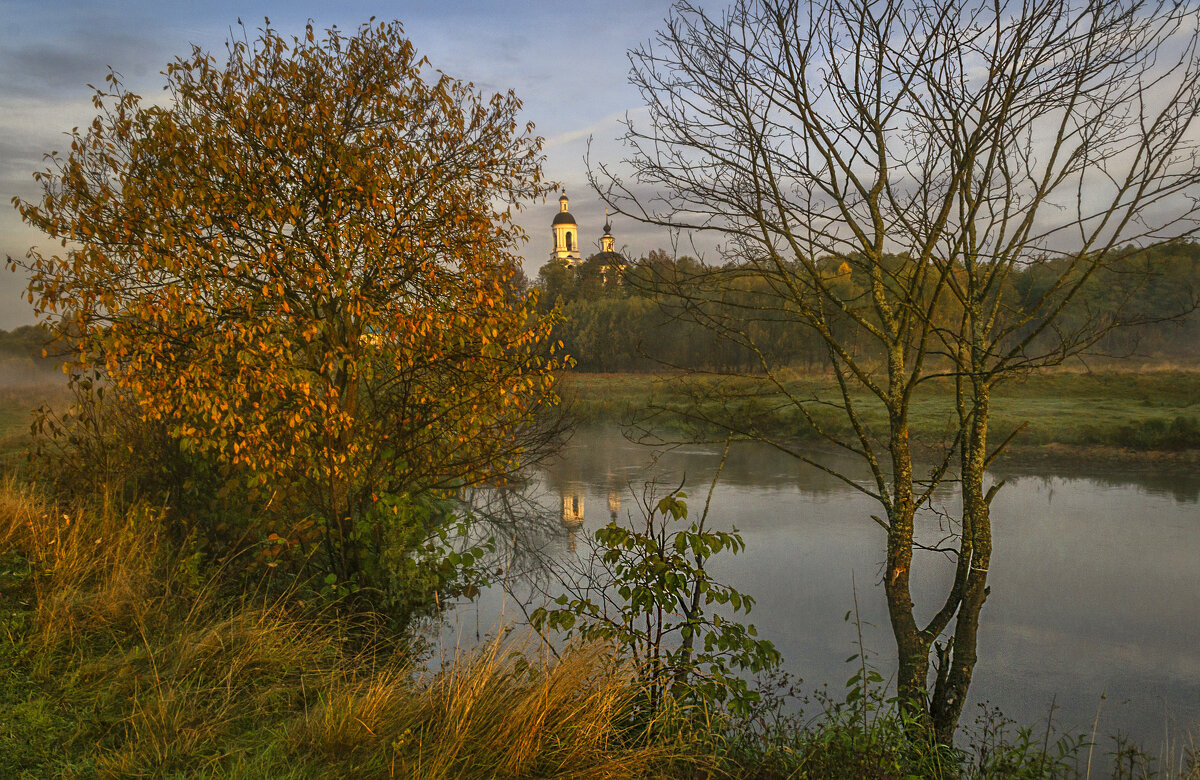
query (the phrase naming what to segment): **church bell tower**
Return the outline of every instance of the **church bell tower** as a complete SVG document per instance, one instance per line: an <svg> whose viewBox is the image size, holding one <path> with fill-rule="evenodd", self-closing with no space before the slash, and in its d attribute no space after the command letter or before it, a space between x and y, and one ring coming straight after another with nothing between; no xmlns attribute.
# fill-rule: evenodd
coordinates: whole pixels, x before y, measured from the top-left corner
<svg viewBox="0 0 1200 780"><path fill-rule="evenodd" d="M561 261L569 265L577 265L582 259L579 249L578 225L568 209L569 203L565 190L559 199L560 211L555 217L552 223L554 246L551 259Z"/></svg>
<svg viewBox="0 0 1200 780"><path fill-rule="evenodd" d="M615 253L615 239L611 233L611 225L608 214L608 210L606 207L605 214L605 218L604 233L600 240L602 253Z"/></svg>

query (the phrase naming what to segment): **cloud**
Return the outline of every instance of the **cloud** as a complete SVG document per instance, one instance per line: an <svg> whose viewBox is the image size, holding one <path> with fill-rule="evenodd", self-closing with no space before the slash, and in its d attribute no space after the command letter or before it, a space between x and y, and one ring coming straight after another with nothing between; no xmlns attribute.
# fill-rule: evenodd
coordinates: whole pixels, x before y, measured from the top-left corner
<svg viewBox="0 0 1200 780"><path fill-rule="evenodd" d="M573 130L563 132L546 139L545 147L549 149L575 143L582 140L586 140L607 131L611 131L611 138L617 138L621 136L624 130L623 123L627 117L632 117L646 113L646 107L639 107L613 113L587 126ZM602 136L602 140L612 140L608 137Z"/></svg>
<svg viewBox="0 0 1200 780"><path fill-rule="evenodd" d="M93 7L81 12L57 14L44 7L26 9L21 29L31 30L31 34L8 36L0 46L0 96L7 100L15 96L51 101L64 96L88 94L87 84L101 85L110 66L122 73L126 80L140 82L157 74L170 56L163 46L170 38L157 33L150 24L133 25Z"/></svg>
<svg viewBox="0 0 1200 780"><path fill-rule="evenodd" d="M108 70L108 62L102 52L112 49L81 48L72 44L52 42L37 42L18 47L0 49L0 76L7 85L4 90L7 94L28 97L43 97L50 93L77 92L85 89L88 82L99 86ZM116 47L137 51L144 51L145 42L123 35ZM133 64L133 70L139 74L147 70L144 58L140 57ZM110 41L105 46L113 47L115 43Z"/></svg>

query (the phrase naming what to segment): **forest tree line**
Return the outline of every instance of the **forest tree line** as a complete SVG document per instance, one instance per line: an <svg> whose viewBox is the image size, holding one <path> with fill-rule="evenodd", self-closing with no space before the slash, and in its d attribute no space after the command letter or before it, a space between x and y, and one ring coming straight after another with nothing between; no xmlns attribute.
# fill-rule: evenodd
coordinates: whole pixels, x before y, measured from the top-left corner
<svg viewBox="0 0 1200 780"><path fill-rule="evenodd" d="M557 309L560 316L553 333L575 361L577 370L593 372L652 372L673 368L754 371L758 359L750 349L687 317L675 292L680 285L704 278L704 266L692 256L673 257L664 250L656 250L615 270L596 255L573 268L555 262L542 267L534 284L539 291L538 308L545 314ZM1113 330L1092 348L1092 354L1141 361L1200 361L1200 314L1189 310L1200 289L1200 243L1180 239L1137 250L1129 250L1087 284L1085 294L1064 313L1062 325L1068 328L1098 314L1120 310L1135 324ZM775 363L783 362L811 370L823 362L821 342L785 311L757 309L752 285L740 293L746 303L744 328ZM28 359L46 366L57 359L42 327L31 325L0 332L0 356L10 359ZM1026 267L1008 284L1014 305L1019 306L1054 279L1054 259ZM829 273L850 290L865 284L847 260L828 258Z"/></svg>
<svg viewBox="0 0 1200 780"><path fill-rule="evenodd" d="M0 360L11 361L31 362L49 367L57 360L49 351L49 336L47 330L38 325L26 325L17 327L10 331L0 329Z"/></svg>
<svg viewBox="0 0 1200 780"><path fill-rule="evenodd" d="M762 279L746 277L731 285L730 278L738 279L736 263L714 269L687 255L674 257L660 248L617 269L598 254L573 267L551 261L540 270L534 285L539 291L538 307L544 313L559 311L553 338L562 341L578 370L593 372L651 372L674 369L755 372L761 360L755 349L771 362L811 370L824 363L824 343L791 313L773 304ZM1200 288L1200 242L1175 239L1144 248L1128 248L1094 275L1063 313L1058 327L1069 330L1105 316L1119 323L1089 349L1089 355L1127 359L1134 363L1151 361L1192 362L1200 359L1200 315L1195 310ZM1059 259L1045 258L1022 267L1006 281L1004 305L1020 309L1056 279ZM860 272L854 258L826 258L821 262L832 281L845 289L848 300L867 295L867 275ZM706 321L705 299L721 310L721 322ZM715 272L721 274L721 285L709 284ZM728 321L730 311L740 312L736 324ZM895 257L898 267L905 258Z"/></svg>

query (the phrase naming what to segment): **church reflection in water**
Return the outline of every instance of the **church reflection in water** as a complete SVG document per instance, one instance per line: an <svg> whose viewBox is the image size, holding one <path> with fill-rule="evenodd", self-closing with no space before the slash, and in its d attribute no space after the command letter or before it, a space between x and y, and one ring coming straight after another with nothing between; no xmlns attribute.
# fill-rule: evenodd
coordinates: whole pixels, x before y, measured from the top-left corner
<svg viewBox="0 0 1200 780"><path fill-rule="evenodd" d="M570 552L574 553L576 549L576 539L579 529L583 525L585 500L582 490L574 488L567 488L562 491L562 513L561 520L563 527L568 531L568 545Z"/></svg>
<svg viewBox="0 0 1200 780"><path fill-rule="evenodd" d="M583 486L571 485L559 489L562 503L561 523L568 535L568 547L571 552L576 552L577 538L578 534L584 523L585 515L585 490ZM621 506L621 496L617 490L608 490L607 505L610 520L616 522L619 518Z"/></svg>

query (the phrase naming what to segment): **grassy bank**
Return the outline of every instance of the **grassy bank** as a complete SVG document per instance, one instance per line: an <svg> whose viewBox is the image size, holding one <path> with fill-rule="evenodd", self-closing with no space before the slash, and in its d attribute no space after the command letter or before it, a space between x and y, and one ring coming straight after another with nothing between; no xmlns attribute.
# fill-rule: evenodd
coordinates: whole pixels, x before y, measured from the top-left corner
<svg viewBox="0 0 1200 780"><path fill-rule="evenodd" d="M1024 458L1126 458L1131 451L1143 460L1192 464L1200 460L1200 371L1114 372L1100 373L1047 372L1002 385L993 398L993 438L998 441L1022 423L1026 426L1014 443L1013 453ZM781 396L765 393L762 383L747 380L687 379L634 374L572 374L565 381L579 419L590 422L621 423L648 419L652 424L706 427L699 421L681 422L681 413L713 418L729 416L786 437L817 440L811 428ZM953 410L952 385L946 382L929 384L913 403L912 423L916 434L937 439L946 430ZM797 398L832 397L833 384L825 378L796 377L787 387ZM817 409L815 413L825 427L844 435L851 433L837 409ZM860 395L868 425L879 426L884 422L882 411ZM651 409L661 413L649 418Z"/></svg>
<svg viewBox="0 0 1200 780"><path fill-rule="evenodd" d="M534 642L507 637L433 660L412 653L408 638L392 637L368 615L339 615L335 605L293 592L264 597L257 588L235 587L203 566L188 545L170 542L168 513L149 507L117 507L111 503L69 512L10 482L0 490L0 776L14 778L89 777L373 778L980 778L1084 776L1091 757L1083 737L1064 738L990 717L964 730L966 751L952 753L906 740L900 718L870 675L854 679L845 700L817 697L815 716L783 708L778 686L751 718L735 721L712 710L668 708L651 717L638 714L642 693L629 666L603 645L575 646L554 658ZM1157 766L1142 752L1103 756L1096 750L1095 764L1124 761L1135 770L1125 777L1200 777L1183 753L1169 766Z"/></svg>
<svg viewBox="0 0 1200 780"><path fill-rule="evenodd" d="M1014 443L1014 451L1028 458L1060 458L1084 456L1096 459L1126 459L1131 452L1148 461L1195 464L1200 458L1200 371L1161 370L1157 371L1056 372L1039 374L1000 386L993 400L993 438L1005 435L1021 423L1027 425ZM780 434L800 439L814 437L810 427L781 399L763 395L760 382L702 379L688 392L676 378L646 374L592 374L573 372L565 375L565 392L579 421L620 424L646 419L652 410L666 412L653 418L656 424L681 424L672 413L685 411L694 404L702 414L717 416L726 412ZM0 388L0 452L13 453L27 442L32 410L44 404L61 408L69 399L63 379L37 374ZM933 383L913 404L913 426L919 434L935 436L945 430L952 410L951 386ZM828 395L833 387L826 379L798 377L788 388L799 396ZM844 433L849 431L836 409L817 411L824 425ZM866 420L877 425L884 421L879 409L867 412Z"/></svg>
<svg viewBox="0 0 1200 780"><path fill-rule="evenodd" d="M634 693L629 676L602 648L580 646L556 661L504 640L487 644L431 673L364 617L337 617L331 608L307 609L303 599L257 599L247 593L222 593L221 582L197 571L194 557L166 542L162 512L144 508L121 513L110 507L66 515L11 486L0 497L0 650L4 672L0 682L0 776L8 778L83 777L572 777L645 777L644 767L669 766L684 753L671 739L648 740L622 728L620 715Z"/></svg>

